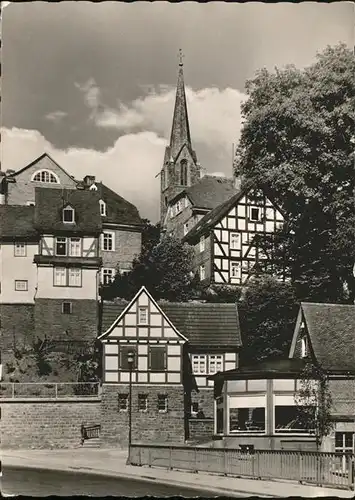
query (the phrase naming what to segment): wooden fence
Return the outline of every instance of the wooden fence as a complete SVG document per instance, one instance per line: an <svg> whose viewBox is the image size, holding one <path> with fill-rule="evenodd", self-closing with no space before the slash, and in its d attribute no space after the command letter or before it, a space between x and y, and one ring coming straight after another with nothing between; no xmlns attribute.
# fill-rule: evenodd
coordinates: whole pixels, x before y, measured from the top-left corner
<svg viewBox="0 0 355 500"><path fill-rule="evenodd" d="M294 480L299 482L346 489L354 489L354 454L291 451L277 450L257 450L247 451L239 449L219 449L202 447L170 446L132 444L129 451L129 464L139 466L160 467L198 472L199 471L249 478Z"/></svg>

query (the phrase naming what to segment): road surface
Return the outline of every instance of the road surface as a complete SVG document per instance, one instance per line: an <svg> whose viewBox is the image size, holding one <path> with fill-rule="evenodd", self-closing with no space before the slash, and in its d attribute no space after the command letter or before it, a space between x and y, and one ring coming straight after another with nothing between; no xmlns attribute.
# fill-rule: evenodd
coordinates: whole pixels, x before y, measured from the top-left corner
<svg viewBox="0 0 355 500"><path fill-rule="evenodd" d="M7 495L46 496L52 495L65 496L79 495L96 496L113 496L136 497L150 496L165 497L174 496L193 497L200 496L209 498L207 492L173 486L152 483L141 480L135 480L123 478L107 477L77 472L67 472L38 469L29 469L17 467L9 467L3 466L1 482L1 493ZM216 496L211 493L210 498Z"/></svg>

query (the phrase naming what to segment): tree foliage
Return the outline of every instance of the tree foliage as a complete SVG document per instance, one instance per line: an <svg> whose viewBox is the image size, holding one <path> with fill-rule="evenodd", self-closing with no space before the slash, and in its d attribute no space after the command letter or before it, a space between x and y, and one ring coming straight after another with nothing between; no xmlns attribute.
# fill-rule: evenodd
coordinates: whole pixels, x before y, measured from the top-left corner
<svg viewBox="0 0 355 500"><path fill-rule="evenodd" d="M298 306L292 285L288 283L282 283L269 276L264 276L253 280L243 294L238 304L243 346L241 357L241 363L245 365L263 360L270 357L287 357L292 337Z"/></svg>
<svg viewBox="0 0 355 500"><path fill-rule="evenodd" d="M287 263L290 274L303 300L341 301L354 298L355 284L352 270L355 257L354 153L355 131L354 125L355 109L355 58L353 52L342 44L325 50L310 67L300 70L292 66L273 72L263 69L246 86L248 97L241 110L245 121L235 163L235 172L253 184L264 189L287 214L288 230L275 239L280 263ZM348 296L344 295L343 290L348 290Z"/></svg>
<svg viewBox="0 0 355 500"><path fill-rule="evenodd" d="M300 379L300 387L295 396L295 402L298 408L298 416L303 425L309 432L314 434L316 438L317 448L321 445L322 439L330 433L333 428L333 422L331 417L332 399L328 377L322 368L310 362L306 364Z"/></svg>
<svg viewBox="0 0 355 500"><path fill-rule="evenodd" d="M120 297L129 300L133 297L142 286L146 286L149 291L156 300L163 299L170 301L186 301L194 297L198 284L198 278L193 275L193 258L194 252L193 248L172 236L166 236L157 244L149 249L133 262L132 271L126 275L117 274L113 283L103 291L103 298L110 299L116 297Z"/></svg>

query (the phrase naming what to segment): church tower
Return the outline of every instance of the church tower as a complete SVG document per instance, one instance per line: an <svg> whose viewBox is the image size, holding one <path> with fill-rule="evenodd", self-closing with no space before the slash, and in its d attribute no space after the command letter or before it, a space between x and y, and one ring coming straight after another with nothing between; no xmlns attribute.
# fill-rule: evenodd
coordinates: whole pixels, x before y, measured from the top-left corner
<svg viewBox="0 0 355 500"><path fill-rule="evenodd" d="M184 82L182 55L181 49L179 52L179 66L175 105L173 119L170 142L165 151L164 164L160 173L161 181L161 195L160 218L162 225L166 215L168 205L171 199L184 189L196 183L200 178L200 172L201 168L197 161L197 157L195 152L192 147L191 140L187 107Z"/></svg>

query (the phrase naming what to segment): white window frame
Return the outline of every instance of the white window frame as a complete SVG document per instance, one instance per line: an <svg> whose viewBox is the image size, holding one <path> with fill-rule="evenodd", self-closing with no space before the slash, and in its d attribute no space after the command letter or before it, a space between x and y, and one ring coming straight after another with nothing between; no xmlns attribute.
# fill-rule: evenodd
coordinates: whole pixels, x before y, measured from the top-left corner
<svg viewBox="0 0 355 500"><path fill-rule="evenodd" d="M53 270L53 284L54 286L58 286L65 287L67 282L67 277L66 268L64 267L59 266L55 266Z"/></svg>
<svg viewBox="0 0 355 500"><path fill-rule="evenodd" d="M104 231L101 236L101 250L106 251L115 251L115 232L113 231ZM111 241L111 249L107 248L105 248L105 243L109 242L107 241Z"/></svg>
<svg viewBox="0 0 355 500"><path fill-rule="evenodd" d="M148 410L148 394L144 393L139 393L138 396L138 410L141 412L147 412ZM144 401L145 405L144 406L146 407L142 408L140 406L140 402L141 402Z"/></svg>
<svg viewBox="0 0 355 500"><path fill-rule="evenodd" d="M241 263L237 261L230 261L230 276L232 279L236 278L240 278L241 268Z"/></svg>
<svg viewBox="0 0 355 500"><path fill-rule="evenodd" d="M215 354L210 354L208 357L208 373L209 375L217 373L219 371L223 371L223 355ZM214 366L214 369L212 370L211 366Z"/></svg>
<svg viewBox="0 0 355 500"><path fill-rule="evenodd" d="M249 209L249 218L251 222L261 222L261 207L257 206L250 206ZM256 218L252 217L252 211L255 210L253 209L258 210L258 218Z"/></svg>
<svg viewBox="0 0 355 500"><path fill-rule="evenodd" d="M200 281L202 281L206 279L206 269L205 265L200 265L199 271L200 277Z"/></svg>
<svg viewBox="0 0 355 500"><path fill-rule="evenodd" d="M99 202L100 210L100 215L102 216L106 216L106 203L102 200L100 198Z"/></svg>
<svg viewBox="0 0 355 500"><path fill-rule="evenodd" d="M76 257L81 257L82 253L81 242L81 238L77 237L70 237L69 240L69 256Z"/></svg>
<svg viewBox="0 0 355 500"><path fill-rule="evenodd" d="M230 249L234 250L238 250L240 247L240 234L236 232L231 232L230 235Z"/></svg>
<svg viewBox="0 0 355 500"><path fill-rule="evenodd" d="M20 291L27 292L28 290L28 280L15 280L15 291ZM20 283L23 284L24 287L22 289L21 285L19 285Z"/></svg>
<svg viewBox="0 0 355 500"><path fill-rule="evenodd" d="M148 323L148 307L146 306L139 306L138 309L138 325L147 325ZM142 314L144 310L145 318L146 319L142 321L142 319L141 312Z"/></svg>
<svg viewBox="0 0 355 500"><path fill-rule="evenodd" d="M125 393L119 393L118 396L117 405L118 403L118 411L121 412L126 412L128 411L129 401L129 395ZM121 408L119 405L119 401L125 401L125 404L126 402L125 408Z"/></svg>
<svg viewBox="0 0 355 500"><path fill-rule="evenodd" d="M67 271L67 281L68 287L82 287L82 269L77 267L69 267Z"/></svg>
<svg viewBox="0 0 355 500"><path fill-rule="evenodd" d="M68 238L66 237L56 237L55 240L55 255L58 256L67 256L68 254ZM58 240L64 240L59 243L65 243L65 253L63 254L58 254L57 252L57 248Z"/></svg>
<svg viewBox="0 0 355 500"><path fill-rule="evenodd" d="M205 236L203 235L200 237L199 248L200 253L204 251L205 249Z"/></svg>
<svg viewBox="0 0 355 500"><path fill-rule="evenodd" d="M308 340L306 336L303 336L301 339L301 357L304 358L308 356L309 349L308 348Z"/></svg>
<svg viewBox="0 0 355 500"><path fill-rule="evenodd" d="M168 398L167 394L158 394L157 401L158 412L161 413L167 413L168 409ZM164 409L160 409L159 406L159 400L160 398L164 398L164 401L165 405Z"/></svg>
<svg viewBox="0 0 355 500"><path fill-rule="evenodd" d="M60 184L60 181L58 177L55 173L50 170L46 169L42 169L37 171L32 175L31 180L33 182L45 183L54 184ZM40 180L34 178L39 174L39 175L44 178L38 179Z"/></svg>
<svg viewBox="0 0 355 500"><path fill-rule="evenodd" d="M103 285L107 285L111 283L114 279L115 278L116 270L113 268L102 268L101 271L101 282ZM111 278L107 280L104 278L109 277Z"/></svg>
<svg viewBox="0 0 355 500"><path fill-rule="evenodd" d="M27 253L27 244L24 242L14 242L14 256L17 257L26 257Z"/></svg>
<svg viewBox="0 0 355 500"><path fill-rule="evenodd" d="M208 373L208 369L207 364L208 360L207 359L207 355L203 354L192 354L191 357L192 371L194 375L207 375ZM195 364L197 367L196 371L195 369ZM205 366L202 369L201 366Z"/></svg>
<svg viewBox="0 0 355 500"><path fill-rule="evenodd" d="M75 223L75 211L71 206L67 206L63 208L62 213L62 222L65 224L71 224ZM72 216L70 222L69 220L65 220L65 218L64 214L70 212Z"/></svg>

